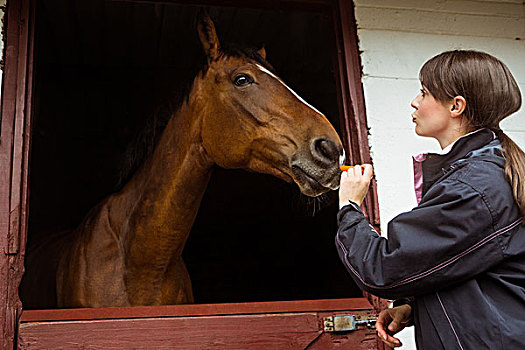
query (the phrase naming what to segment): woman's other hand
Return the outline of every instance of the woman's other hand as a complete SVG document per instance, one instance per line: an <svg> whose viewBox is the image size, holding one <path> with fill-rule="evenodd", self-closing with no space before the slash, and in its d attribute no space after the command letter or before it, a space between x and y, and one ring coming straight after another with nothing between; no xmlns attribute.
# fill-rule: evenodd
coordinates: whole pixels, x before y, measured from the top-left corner
<svg viewBox="0 0 525 350"><path fill-rule="evenodd" d="M345 205L350 201L357 203L360 206L368 190L373 173L373 167L369 164L365 164L363 165L357 165L343 172L341 176L339 192L339 200L340 208Z"/></svg>
<svg viewBox="0 0 525 350"><path fill-rule="evenodd" d="M398 306L381 311L376 322L376 327L379 338L386 344L391 347L400 347L402 344L400 340L392 336L403 329L412 322L412 307L407 304Z"/></svg>

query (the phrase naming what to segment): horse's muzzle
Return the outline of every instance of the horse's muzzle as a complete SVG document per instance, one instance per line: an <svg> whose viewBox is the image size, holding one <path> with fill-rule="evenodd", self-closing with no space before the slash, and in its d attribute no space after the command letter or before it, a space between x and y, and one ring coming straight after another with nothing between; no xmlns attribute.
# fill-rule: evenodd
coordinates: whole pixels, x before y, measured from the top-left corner
<svg viewBox="0 0 525 350"><path fill-rule="evenodd" d="M294 180L299 187L302 193L308 196L314 197L326 192L337 189L339 187L340 173L339 168L335 166L327 167L327 169L319 168L315 167L315 168L308 164L301 164L298 162L292 166L292 171Z"/></svg>

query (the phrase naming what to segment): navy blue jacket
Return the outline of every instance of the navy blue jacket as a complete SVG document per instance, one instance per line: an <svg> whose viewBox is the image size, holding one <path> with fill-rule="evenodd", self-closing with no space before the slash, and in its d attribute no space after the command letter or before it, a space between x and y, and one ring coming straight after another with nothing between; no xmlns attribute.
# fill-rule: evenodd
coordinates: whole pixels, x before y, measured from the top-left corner
<svg viewBox="0 0 525 350"><path fill-rule="evenodd" d="M423 177L422 199L417 207L394 218L388 225L388 239L378 235L367 221L359 207L351 202L338 212L338 228L336 244L340 257L356 283L364 290L386 299L409 298L412 302L416 339L418 349L525 349L525 229L519 209L513 197L511 188L504 176L504 160L500 143L491 130L483 129L458 140L447 155L429 154L422 163Z"/></svg>

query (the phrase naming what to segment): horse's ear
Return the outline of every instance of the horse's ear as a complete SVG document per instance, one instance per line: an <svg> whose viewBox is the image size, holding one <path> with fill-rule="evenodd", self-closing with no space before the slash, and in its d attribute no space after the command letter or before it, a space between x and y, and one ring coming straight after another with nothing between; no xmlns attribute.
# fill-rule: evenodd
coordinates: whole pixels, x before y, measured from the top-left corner
<svg viewBox="0 0 525 350"><path fill-rule="evenodd" d="M216 60L219 56L220 52L220 46L218 38L216 32L214 24L210 17L203 10L199 12L197 25L198 27L198 34L204 50L208 58L208 61Z"/></svg>
<svg viewBox="0 0 525 350"><path fill-rule="evenodd" d="M264 59L266 59L266 51L264 45L265 44L262 44L260 49L257 50L257 54L261 56Z"/></svg>

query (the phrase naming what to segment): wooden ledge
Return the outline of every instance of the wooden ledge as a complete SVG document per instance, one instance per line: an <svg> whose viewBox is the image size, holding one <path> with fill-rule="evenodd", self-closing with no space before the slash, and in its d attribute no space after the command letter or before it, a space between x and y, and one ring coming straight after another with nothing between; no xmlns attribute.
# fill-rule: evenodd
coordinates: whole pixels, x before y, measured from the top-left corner
<svg viewBox="0 0 525 350"><path fill-rule="evenodd" d="M98 308L60 309L38 310L24 310L21 317L21 323L33 322L54 321L87 320L165 317L198 316L219 315L252 314L283 313L297 312L320 311L355 310L372 310L371 306L366 298L349 298L346 299L298 300L290 301L254 302L238 303L176 305L122 307Z"/></svg>

